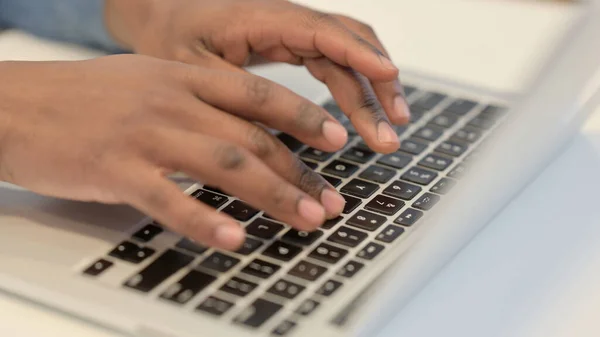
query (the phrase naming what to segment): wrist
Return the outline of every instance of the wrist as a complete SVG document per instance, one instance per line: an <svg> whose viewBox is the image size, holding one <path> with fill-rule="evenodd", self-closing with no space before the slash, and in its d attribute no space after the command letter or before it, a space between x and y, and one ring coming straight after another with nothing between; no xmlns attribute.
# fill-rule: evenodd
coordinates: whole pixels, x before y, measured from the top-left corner
<svg viewBox="0 0 600 337"><path fill-rule="evenodd" d="M153 0L105 0L104 19L107 31L112 37L122 48L130 50L135 50L135 42L139 39L149 20L152 6L154 2Z"/></svg>

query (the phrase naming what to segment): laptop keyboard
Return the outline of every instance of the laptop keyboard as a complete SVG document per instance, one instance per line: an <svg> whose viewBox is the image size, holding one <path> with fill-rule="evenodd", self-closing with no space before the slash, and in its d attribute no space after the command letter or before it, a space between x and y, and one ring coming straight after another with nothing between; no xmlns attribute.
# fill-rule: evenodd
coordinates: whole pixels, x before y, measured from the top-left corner
<svg viewBox="0 0 600 337"><path fill-rule="evenodd" d="M98 279L120 264L139 266L121 282L121 287L144 296L151 296L182 306L182 310L193 310L199 314L226 320L254 330L268 326L267 334L286 336L322 306L344 286L393 246L399 244L444 195L450 192L462 175L468 172L468 163L476 154L474 148L504 116L505 107L483 104L472 100L450 97L442 93L425 91L413 86L405 86L413 115L409 126L394 127L401 138L401 148L396 153L381 155L369 149L334 102L327 102L324 106L348 129L350 140L347 147L337 153L328 153L308 147L286 133L277 136L291 151L298 154L307 165L319 173L341 192L347 202L341 217L327 221L319 230L310 233L295 230L240 200L210 186L199 188L191 194L196 199L235 218L244 226L248 235L243 247L236 252L225 252L201 246L186 238L178 238L173 245L160 249L153 243L162 236L173 234L159 224L150 221L139 228L129 237L81 271L87 278Z"/></svg>

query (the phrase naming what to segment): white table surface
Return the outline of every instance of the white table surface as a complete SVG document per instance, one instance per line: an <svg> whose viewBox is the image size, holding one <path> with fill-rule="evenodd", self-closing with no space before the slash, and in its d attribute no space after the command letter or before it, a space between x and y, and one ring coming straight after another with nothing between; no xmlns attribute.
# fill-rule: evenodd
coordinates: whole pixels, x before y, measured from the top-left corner
<svg viewBox="0 0 600 337"><path fill-rule="evenodd" d="M600 186L600 114L596 113L567 151L550 166L443 270L387 328L386 336L527 336L563 337L600 335L600 292L596 290L600 282L600 209L597 205L597 190ZM416 70L500 90L520 90L524 79L540 63L538 59L570 20L572 11L568 7L508 2L443 0L374 0L303 0L308 4L361 18L375 26L400 68ZM0 336L67 336L115 337L114 333L66 317L9 295L0 293ZM96 56L95 52L38 40L18 32L0 33L0 59L78 59ZM302 94L316 94L310 89Z"/></svg>

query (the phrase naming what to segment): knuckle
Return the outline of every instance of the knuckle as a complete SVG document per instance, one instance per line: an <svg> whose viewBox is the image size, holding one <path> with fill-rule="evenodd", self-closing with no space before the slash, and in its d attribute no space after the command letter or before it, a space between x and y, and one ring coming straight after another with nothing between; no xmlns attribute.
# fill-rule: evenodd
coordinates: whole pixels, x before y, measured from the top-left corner
<svg viewBox="0 0 600 337"><path fill-rule="evenodd" d="M274 208L281 209L287 209L283 207L286 206L286 201L288 200L289 193L289 189L287 183L279 182L274 184L271 189L272 192L271 197L271 203ZM289 209L291 205L287 205Z"/></svg>
<svg viewBox="0 0 600 337"><path fill-rule="evenodd" d="M308 167L297 158L294 163L293 172L295 172L295 177L294 181L297 186L310 195L314 197L318 197L322 191L326 186L326 184L323 178Z"/></svg>
<svg viewBox="0 0 600 337"><path fill-rule="evenodd" d="M334 16L328 13L324 12L311 10L312 11L307 11L303 19L306 26L310 28L320 28L325 26L338 25L338 20Z"/></svg>
<svg viewBox="0 0 600 337"><path fill-rule="evenodd" d="M223 143L217 146L214 151L214 156L216 161L220 167L226 170L237 170L242 169L246 161L247 156L242 149L237 146L230 144Z"/></svg>
<svg viewBox="0 0 600 337"><path fill-rule="evenodd" d="M173 111L174 103L179 101L174 93L167 89L160 88L158 89L151 89L147 90L143 95L142 99L146 110L155 113L161 113Z"/></svg>
<svg viewBox="0 0 600 337"><path fill-rule="evenodd" d="M277 139L270 134L265 130L258 126L252 126L249 131L248 136L248 142L249 142L251 151L259 158L264 159L269 157L280 149L280 143L278 143Z"/></svg>
<svg viewBox="0 0 600 337"><path fill-rule="evenodd" d="M272 83L268 81L257 76L247 76L245 80L245 84L248 101L248 103L258 108L262 107L268 102L270 98L272 93L273 87Z"/></svg>

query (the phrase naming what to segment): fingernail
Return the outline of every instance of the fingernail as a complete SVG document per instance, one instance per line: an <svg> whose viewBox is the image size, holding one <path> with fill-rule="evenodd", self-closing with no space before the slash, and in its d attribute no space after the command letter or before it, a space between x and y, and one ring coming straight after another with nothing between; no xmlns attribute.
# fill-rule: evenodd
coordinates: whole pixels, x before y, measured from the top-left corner
<svg viewBox="0 0 600 337"><path fill-rule="evenodd" d="M299 203L298 208L298 212L306 221L315 226L320 225L324 221L325 217L325 211L323 207L315 201L311 199L307 198L302 198Z"/></svg>
<svg viewBox="0 0 600 337"><path fill-rule="evenodd" d="M394 70L398 70L398 68L394 65L390 59L382 55L379 55L381 62L385 68Z"/></svg>
<svg viewBox="0 0 600 337"><path fill-rule="evenodd" d="M345 203L345 199L338 193L334 190L325 188L321 194L321 202L326 212L328 218L335 217L339 215L342 211L344 207Z"/></svg>
<svg viewBox="0 0 600 337"><path fill-rule="evenodd" d="M245 234L242 228L238 225L229 223L218 225L215 230L214 238L219 246L228 249L235 249L242 245L245 239Z"/></svg>
<svg viewBox="0 0 600 337"><path fill-rule="evenodd" d="M346 143L348 138L348 134L346 129L341 125L335 122L331 121L325 121L322 126L322 132L324 136L327 140L329 142L333 145L339 148L343 147Z"/></svg>
<svg viewBox="0 0 600 337"><path fill-rule="evenodd" d="M388 144L392 144L399 143L399 140L396 134L392 129L390 125L386 122L380 122L377 127L378 137L379 142Z"/></svg>
<svg viewBox="0 0 600 337"><path fill-rule="evenodd" d="M394 109L396 114L401 118L410 118L410 110L408 105L407 104L405 99L401 96L397 96L394 100Z"/></svg>

